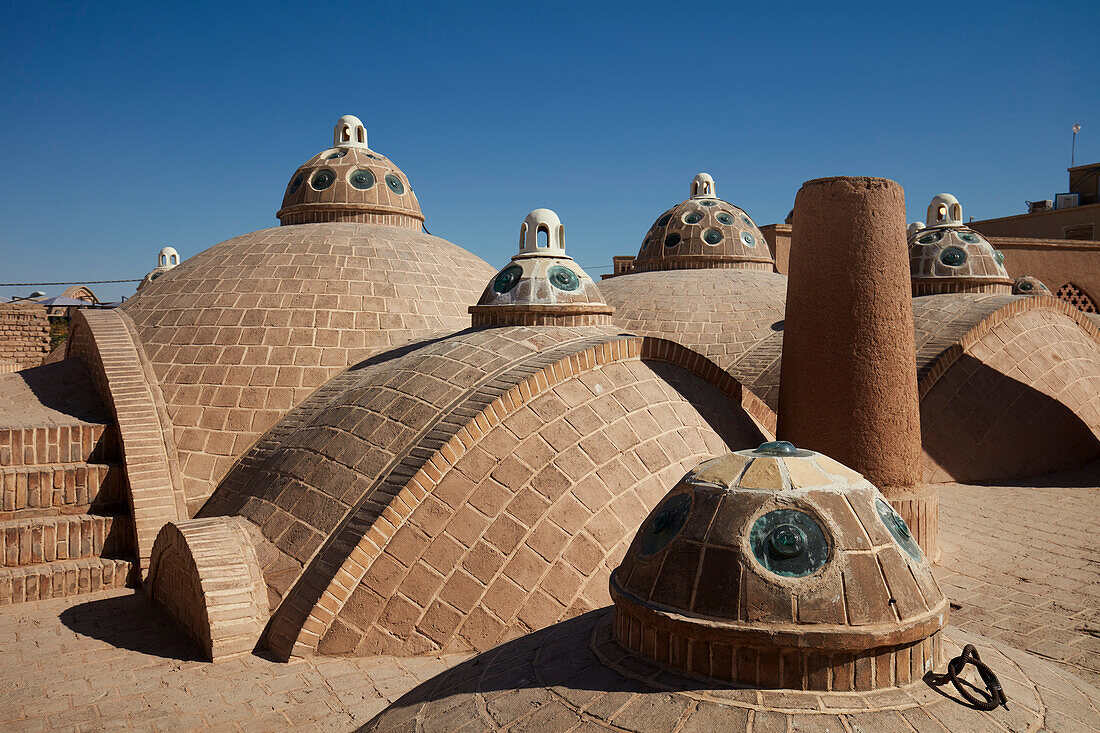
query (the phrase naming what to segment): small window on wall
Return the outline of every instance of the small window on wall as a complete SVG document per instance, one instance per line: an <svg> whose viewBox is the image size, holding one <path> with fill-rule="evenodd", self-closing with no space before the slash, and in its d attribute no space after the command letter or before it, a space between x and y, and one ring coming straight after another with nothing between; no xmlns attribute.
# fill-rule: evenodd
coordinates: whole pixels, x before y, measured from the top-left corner
<svg viewBox="0 0 1100 733"><path fill-rule="evenodd" d="M1082 240L1089 241L1094 240L1094 224L1086 224L1084 225L1068 226L1063 229L1063 238L1067 240Z"/></svg>
<svg viewBox="0 0 1100 733"><path fill-rule="evenodd" d="M1098 313L1097 308L1093 300L1083 291L1077 286L1071 283L1066 283L1057 290L1056 296L1076 307L1080 310L1087 313Z"/></svg>

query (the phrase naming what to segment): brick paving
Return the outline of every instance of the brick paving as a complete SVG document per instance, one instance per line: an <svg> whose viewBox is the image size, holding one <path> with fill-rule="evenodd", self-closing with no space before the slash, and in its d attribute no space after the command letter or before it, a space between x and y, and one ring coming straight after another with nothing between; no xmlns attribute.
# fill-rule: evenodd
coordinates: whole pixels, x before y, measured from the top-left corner
<svg viewBox="0 0 1100 733"><path fill-rule="evenodd" d="M358 659L315 657L283 665L252 655L216 664L197 662L197 650L140 596L125 590L12 606L0 610L0 625L6 641L0 669L0 729L5 731L142 729L203 730L355 729L420 682L469 657L461 654L397 659L389 657ZM1095 685L1100 679L1100 532L1100 464L1078 473L1041 479L1036 486L989 487L948 485L941 488L941 525L944 559L935 571L943 589L956 606L950 623L965 632L974 632L1030 652Z"/></svg>
<svg viewBox="0 0 1100 733"><path fill-rule="evenodd" d="M215 664L198 661L198 650L141 596L130 591L110 591L73 599L63 599L6 607L0 616L0 628L4 629L5 647L0 668L0 729L5 731L198 730L276 731L289 728L343 732L361 725L410 688L466 658L459 654L408 659L316 657L283 665L252 654Z"/></svg>
<svg viewBox="0 0 1100 733"><path fill-rule="evenodd" d="M943 558L935 570L938 581L953 603L950 623L964 630L978 633L1052 661L1094 685L1100 685L1100 488L1100 464L1079 472L1037 480L1045 486L975 487L955 484L940 488L940 524Z"/></svg>

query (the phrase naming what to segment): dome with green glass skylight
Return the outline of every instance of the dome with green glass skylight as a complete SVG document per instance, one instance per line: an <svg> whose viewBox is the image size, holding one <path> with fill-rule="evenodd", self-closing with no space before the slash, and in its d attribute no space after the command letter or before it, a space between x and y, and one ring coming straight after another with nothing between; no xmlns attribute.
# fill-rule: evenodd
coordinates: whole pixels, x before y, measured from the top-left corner
<svg viewBox="0 0 1100 733"><path fill-rule="evenodd" d="M774 271L774 259L760 229L744 210L717 197L715 182L709 174L700 173L692 180L690 197L661 215L649 230L631 267L631 272L684 269L720 268Z"/></svg>
<svg viewBox="0 0 1100 733"><path fill-rule="evenodd" d="M365 128L359 118L345 114L336 124L332 146L318 153L296 170L287 186L282 205L277 215L283 225L323 222L350 222L382 224L420 231L424 220L418 201L404 173L385 156L370 149Z"/></svg>

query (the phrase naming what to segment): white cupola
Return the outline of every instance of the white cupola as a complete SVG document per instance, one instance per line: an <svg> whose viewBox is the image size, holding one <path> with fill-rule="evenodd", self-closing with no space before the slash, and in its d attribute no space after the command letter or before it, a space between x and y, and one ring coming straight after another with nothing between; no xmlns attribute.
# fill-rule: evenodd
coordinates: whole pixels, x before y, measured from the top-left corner
<svg viewBox="0 0 1100 733"><path fill-rule="evenodd" d="M333 147L347 147L368 148L366 130L360 119L352 115L343 115L339 120L334 129Z"/></svg>
<svg viewBox="0 0 1100 733"><path fill-rule="evenodd" d="M565 257L565 245L564 228L557 214L549 209L542 208L531 211L527 216L521 226L519 256L529 256L533 255L561 257Z"/></svg>
<svg viewBox="0 0 1100 733"><path fill-rule="evenodd" d="M158 257L157 266L159 268L169 269L178 265L180 260L177 251L171 247L165 247L160 250Z"/></svg>
<svg viewBox="0 0 1100 733"><path fill-rule="evenodd" d="M706 173L701 172L695 176L691 184L690 194L690 198L717 198L716 185L712 176Z"/></svg>
<svg viewBox="0 0 1100 733"><path fill-rule="evenodd" d="M953 194L941 193L933 197L928 207L927 214L927 228L946 226L963 226L961 205Z"/></svg>

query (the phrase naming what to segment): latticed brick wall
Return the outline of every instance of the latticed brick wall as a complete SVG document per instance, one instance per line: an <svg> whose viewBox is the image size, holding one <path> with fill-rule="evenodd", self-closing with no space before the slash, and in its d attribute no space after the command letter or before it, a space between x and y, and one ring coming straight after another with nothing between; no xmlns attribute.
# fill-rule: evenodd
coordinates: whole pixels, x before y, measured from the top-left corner
<svg viewBox="0 0 1100 733"><path fill-rule="evenodd" d="M1082 290L1076 285L1072 283L1066 283L1057 289L1056 296L1069 303L1080 310L1087 313L1097 313L1097 307L1093 300Z"/></svg>
<svg viewBox="0 0 1100 733"><path fill-rule="evenodd" d="M0 371L13 371L39 365L49 352L49 323L43 308L36 306L1 305L0 310Z"/></svg>

